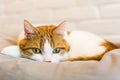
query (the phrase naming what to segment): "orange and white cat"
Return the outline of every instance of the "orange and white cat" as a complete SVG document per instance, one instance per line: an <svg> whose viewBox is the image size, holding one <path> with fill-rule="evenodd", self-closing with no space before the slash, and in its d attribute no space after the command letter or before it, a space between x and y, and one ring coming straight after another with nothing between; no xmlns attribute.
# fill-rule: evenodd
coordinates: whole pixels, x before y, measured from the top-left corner
<svg viewBox="0 0 120 80"><path fill-rule="evenodd" d="M89 32L83 31L74 31L68 32L66 29L66 23L65 21L60 24L56 26L54 25L50 25L40 26L34 27L31 23L26 20L24 20L24 31L20 34L18 42L18 45L14 46L10 46L3 49L2 52L3 54L8 55L14 57L22 57L29 58L35 60L37 60L43 62L53 62L68 61L85 60L100 60L105 53L109 51L117 48L115 45L109 42L94 34Z"/></svg>

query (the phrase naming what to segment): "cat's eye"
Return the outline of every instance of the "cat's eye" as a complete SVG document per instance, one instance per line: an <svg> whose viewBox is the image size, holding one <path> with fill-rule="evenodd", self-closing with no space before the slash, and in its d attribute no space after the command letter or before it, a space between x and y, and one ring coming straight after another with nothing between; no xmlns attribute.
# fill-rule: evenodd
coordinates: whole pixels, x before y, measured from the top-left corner
<svg viewBox="0 0 120 80"><path fill-rule="evenodd" d="M60 52L60 48L54 48L53 51L53 53L59 53Z"/></svg>
<svg viewBox="0 0 120 80"><path fill-rule="evenodd" d="M32 51L37 54L41 53L41 50L38 48L32 48Z"/></svg>

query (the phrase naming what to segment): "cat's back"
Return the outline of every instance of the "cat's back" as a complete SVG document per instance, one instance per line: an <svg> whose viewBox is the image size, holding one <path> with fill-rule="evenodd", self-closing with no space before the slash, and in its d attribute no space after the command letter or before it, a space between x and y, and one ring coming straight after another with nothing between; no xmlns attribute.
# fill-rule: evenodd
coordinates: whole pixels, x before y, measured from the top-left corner
<svg viewBox="0 0 120 80"><path fill-rule="evenodd" d="M70 44L71 48L70 52L69 52L71 57L80 56L89 56L98 55L104 53L106 50L106 46L102 45L106 43L106 40L105 40L97 35L94 34L86 31L73 31L69 34L68 39L68 40Z"/></svg>
<svg viewBox="0 0 120 80"><path fill-rule="evenodd" d="M91 32L87 32L87 31L72 31L70 32L69 37L68 37L70 41L74 41L74 42L78 40L79 42L85 42L88 43L92 41L96 44L97 43L99 44L99 42L103 42L105 40L101 38L101 37L95 34L92 33ZM75 41L74 40L75 40Z"/></svg>

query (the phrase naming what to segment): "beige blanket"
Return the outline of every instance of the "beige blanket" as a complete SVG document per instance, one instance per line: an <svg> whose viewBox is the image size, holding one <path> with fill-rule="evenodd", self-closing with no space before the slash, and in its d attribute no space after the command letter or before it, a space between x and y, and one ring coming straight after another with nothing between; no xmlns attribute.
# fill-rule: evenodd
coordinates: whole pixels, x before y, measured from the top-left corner
<svg viewBox="0 0 120 80"><path fill-rule="evenodd" d="M117 49L110 52L105 55L104 56L100 62L94 61L80 61L70 62L52 63L48 63L36 61L28 60L30 59L20 58L12 58L5 55L0 54L0 80L120 80L120 49ZM16 44L17 38L18 33L19 35L19 28L15 30L13 29L15 28L10 28L7 30L2 30L2 28L0 28L0 50L4 48L5 46L12 45ZM119 44L115 42L115 41L113 42L117 44Z"/></svg>

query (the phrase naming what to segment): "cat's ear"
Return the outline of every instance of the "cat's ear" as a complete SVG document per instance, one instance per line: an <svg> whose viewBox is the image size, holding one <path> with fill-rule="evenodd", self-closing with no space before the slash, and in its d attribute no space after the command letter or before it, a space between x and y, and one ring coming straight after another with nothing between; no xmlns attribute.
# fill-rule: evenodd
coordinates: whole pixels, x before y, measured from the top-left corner
<svg viewBox="0 0 120 80"><path fill-rule="evenodd" d="M66 21L64 21L60 23L55 30L55 33L60 35L64 36L66 31Z"/></svg>
<svg viewBox="0 0 120 80"><path fill-rule="evenodd" d="M34 34L35 33L35 29L31 23L24 19L24 30L25 36L27 36L31 34Z"/></svg>

